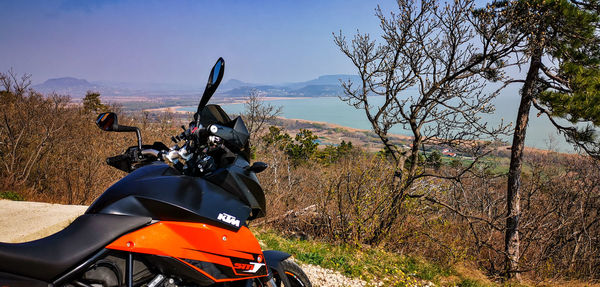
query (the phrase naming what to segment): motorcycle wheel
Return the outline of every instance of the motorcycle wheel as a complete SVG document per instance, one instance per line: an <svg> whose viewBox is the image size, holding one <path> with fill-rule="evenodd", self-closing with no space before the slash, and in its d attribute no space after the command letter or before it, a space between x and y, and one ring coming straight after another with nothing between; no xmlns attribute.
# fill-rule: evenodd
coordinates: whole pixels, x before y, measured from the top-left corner
<svg viewBox="0 0 600 287"><path fill-rule="evenodd" d="M298 264L296 264L293 260L288 259L280 263L281 264L286 276L292 287L313 287L309 280L307 276ZM283 286L280 275L276 273L274 275L276 286Z"/></svg>

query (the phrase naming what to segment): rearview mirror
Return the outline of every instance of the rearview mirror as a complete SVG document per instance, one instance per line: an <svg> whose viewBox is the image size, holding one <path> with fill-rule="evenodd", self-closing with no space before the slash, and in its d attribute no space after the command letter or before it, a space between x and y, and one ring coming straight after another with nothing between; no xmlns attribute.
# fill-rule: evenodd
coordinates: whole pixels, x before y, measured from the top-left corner
<svg viewBox="0 0 600 287"><path fill-rule="evenodd" d="M137 137L138 147L141 151L142 147L142 140L140 131L137 127L125 126L118 124L118 119L116 114L112 112L103 113L99 114L96 121L96 125L101 129L105 131L124 132L135 132Z"/></svg>
<svg viewBox="0 0 600 287"><path fill-rule="evenodd" d="M223 58L219 58L213 67L209 75L208 82L202 97L199 104L195 116L194 114L194 118L197 122L199 119L199 115L201 111L206 105L212 96L215 92L223 77L224 73L224 68L225 63Z"/></svg>
<svg viewBox="0 0 600 287"><path fill-rule="evenodd" d="M97 119L96 121L96 125L101 129L105 131L117 131L119 128L117 116L116 114L111 112L106 112L108 113L103 113L99 114Z"/></svg>
<svg viewBox="0 0 600 287"><path fill-rule="evenodd" d="M223 70L224 62L223 58L219 58L213 67L209 76L208 85L218 85L220 82L223 76Z"/></svg>

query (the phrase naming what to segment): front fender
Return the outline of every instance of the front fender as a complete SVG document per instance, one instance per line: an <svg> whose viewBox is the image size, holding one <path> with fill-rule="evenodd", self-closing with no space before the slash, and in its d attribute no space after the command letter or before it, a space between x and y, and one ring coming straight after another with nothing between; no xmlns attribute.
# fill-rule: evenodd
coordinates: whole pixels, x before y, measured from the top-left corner
<svg viewBox="0 0 600 287"><path fill-rule="evenodd" d="M268 251L263 251L263 255L267 266L269 270L275 270L279 274L281 279L284 286L291 286L285 275L285 271L280 263L292 256L285 252L274 250L266 250Z"/></svg>

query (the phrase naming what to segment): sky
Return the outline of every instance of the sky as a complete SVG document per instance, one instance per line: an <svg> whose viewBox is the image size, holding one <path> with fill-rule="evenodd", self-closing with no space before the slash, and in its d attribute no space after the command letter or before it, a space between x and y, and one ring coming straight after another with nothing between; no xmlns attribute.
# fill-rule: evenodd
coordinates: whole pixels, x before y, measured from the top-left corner
<svg viewBox="0 0 600 287"><path fill-rule="evenodd" d="M355 70L350 62L333 43L332 33L342 31L350 37L358 30L378 36L379 23L373 12L379 4L385 12L397 8L396 2L388 0L372 1L359 0L305 1L236 1L232 0L214 1L95 1L61 0L50 1L0 0L0 71L5 72L12 68L16 73L30 73L34 84L53 78L70 76L94 81L140 83L156 83L190 85L204 85L211 67L220 56L226 60L225 80L234 79L255 83L277 83L305 81L327 74L353 74Z"/></svg>

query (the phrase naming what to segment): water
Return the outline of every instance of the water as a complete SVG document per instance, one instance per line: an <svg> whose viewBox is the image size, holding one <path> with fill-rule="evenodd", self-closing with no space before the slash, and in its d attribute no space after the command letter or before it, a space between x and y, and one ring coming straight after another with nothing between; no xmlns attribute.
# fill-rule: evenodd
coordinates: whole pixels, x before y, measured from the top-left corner
<svg viewBox="0 0 600 287"><path fill-rule="evenodd" d="M275 106L282 106L282 116L286 118L325 122L354 128L370 130L371 126L365 115L363 110L358 110L335 97L324 97L320 98L284 99L271 99L264 101ZM565 141L564 137L557 132L545 115L538 117L532 107L526 139L526 146L542 149L553 149L562 152L574 152L573 147ZM516 96L502 95L495 99L496 113L488 115L482 115L484 121L496 126L502 119L506 123L515 121L520 99ZM238 114L244 112L244 104L223 104L223 109L230 114ZM391 133L409 135L409 131L405 130L400 126L391 128ZM377 97L372 101L375 105L383 102L383 97ZM197 107L185 107L180 110L195 111ZM512 141L512 135L502 139L508 142Z"/></svg>

